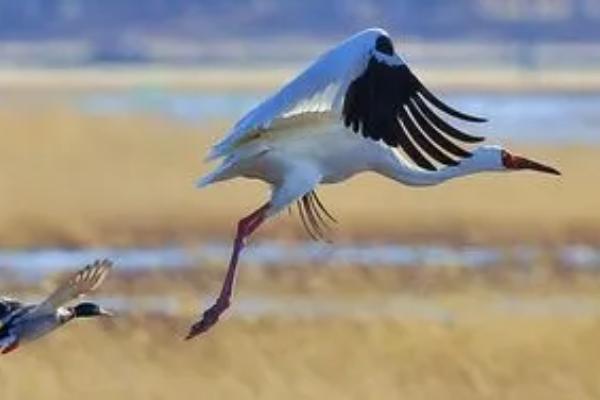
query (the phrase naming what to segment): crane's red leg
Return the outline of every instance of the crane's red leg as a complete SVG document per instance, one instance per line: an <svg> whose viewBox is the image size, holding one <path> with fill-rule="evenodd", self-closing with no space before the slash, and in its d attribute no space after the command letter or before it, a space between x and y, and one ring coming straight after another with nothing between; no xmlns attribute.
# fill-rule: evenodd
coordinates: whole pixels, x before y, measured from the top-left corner
<svg viewBox="0 0 600 400"><path fill-rule="evenodd" d="M265 219L266 212L269 207L269 202L251 214L239 221L229 265L220 293L214 304L203 313L201 320L197 322L192 326L186 339L190 339L210 329L218 321L221 314L229 307L233 293L233 289L236 277L237 265L240 253L244 247L246 239L258 228Z"/></svg>

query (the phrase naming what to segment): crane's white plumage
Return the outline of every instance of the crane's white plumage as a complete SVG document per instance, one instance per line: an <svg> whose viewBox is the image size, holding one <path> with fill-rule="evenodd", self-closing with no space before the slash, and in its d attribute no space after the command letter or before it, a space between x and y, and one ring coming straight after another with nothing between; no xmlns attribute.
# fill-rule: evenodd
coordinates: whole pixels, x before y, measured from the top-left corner
<svg viewBox="0 0 600 400"><path fill-rule="evenodd" d="M445 104L428 90L395 52L391 39L385 31L375 28L358 33L324 54L303 72L243 117L223 139L212 148L208 159L222 158L221 164L198 182L201 187L220 181L240 177L262 180L270 184L272 191L269 202L239 222L231 261L219 296L214 305L204 312L201 320L192 326L188 339L208 330L228 307L232 295L238 259L246 238L254 232L265 219L296 203L303 225L313 238L325 237L328 221L335 221L322 204L314 191L318 185L343 181L360 172L371 171L411 186L433 185L458 177L485 171L511 170L528 168L551 173L559 173L553 169L511 154L499 147L482 146L471 152L458 146L457 142L474 143L484 139L458 130L439 116L434 110L469 122L483 122L483 119L465 114Z"/></svg>

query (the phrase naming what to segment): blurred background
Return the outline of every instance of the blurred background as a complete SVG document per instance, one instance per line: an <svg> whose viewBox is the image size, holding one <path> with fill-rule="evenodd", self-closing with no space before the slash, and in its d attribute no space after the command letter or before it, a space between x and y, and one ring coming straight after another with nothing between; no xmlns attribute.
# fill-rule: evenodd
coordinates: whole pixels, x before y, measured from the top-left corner
<svg viewBox="0 0 600 400"><path fill-rule="evenodd" d="M94 299L120 313L118 320L77 322L51 336L0 359L0 399L166 399L190 397L241 399L600 399L600 188L600 0L367 0L301 1L248 0L230 1L155 0L0 0L0 294L37 301L67 274L98 257L111 257L118 267ZM228 182L197 191L193 182L211 167L202 161L211 143L221 137L238 118L327 49L352 34L373 25L389 30L399 51L427 86L456 108L490 118L484 126L464 127L514 151L555 166L564 173L558 178L526 173L470 177L425 190L405 188L370 174L321 190L322 199L338 219L332 244L310 242L296 217L282 214L257 233L242 258L235 302L227 317L208 335L188 344L181 341L190 323L220 290L236 221L263 202L268 189L256 182Z"/></svg>

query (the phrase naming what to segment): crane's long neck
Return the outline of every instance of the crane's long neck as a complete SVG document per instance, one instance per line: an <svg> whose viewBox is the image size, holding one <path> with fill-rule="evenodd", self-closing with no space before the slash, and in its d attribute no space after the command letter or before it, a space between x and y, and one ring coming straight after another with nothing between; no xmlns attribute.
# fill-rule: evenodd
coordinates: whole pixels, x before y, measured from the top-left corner
<svg viewBox="0 0 600 400"><path fill-rule="evenodd" d="M436 185L455 178L474 174L486 171L487 169L477 163L467 159L456 166L451 166L445 167L437 171L427 171L414 166L400 158L391 163L387 163L384 169L380 171L386 176L404 184L412 186L427 186Z"/></svg>

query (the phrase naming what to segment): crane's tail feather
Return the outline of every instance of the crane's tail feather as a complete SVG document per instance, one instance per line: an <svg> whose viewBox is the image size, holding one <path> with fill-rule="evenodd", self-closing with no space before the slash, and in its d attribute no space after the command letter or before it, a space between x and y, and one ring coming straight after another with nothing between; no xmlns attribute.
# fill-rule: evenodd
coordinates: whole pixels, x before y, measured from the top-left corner
<svg viewBox="0 0 600 400"><path fill-rule="evenodd" d="M224 162L214 170L208 173L196 181L196 187L201 188L205 187L213 183L221 181L227 179L231 176L233 171L235 167L235 163L229 161Z"/></svg>
<svg viewBox="0 0 600 400"><path fill-rule="evenodd" d="M260 143L258 144L237 148L235 153L221 154L219 156L225 156L225 158L222 162L216 169L199 179L196 183L196 188L202 188L211 184L238 176L239 176L241 167L247 160L254 159L260 157L270 150L269 148Z"/></svg>
<svg viewBox="0 0 600 400"><path fill-rule="evenodd" d="M330 223L337 223L337 221L325 207L318 197L317 193L313 190L305 195L297 201L297 209L304 229L311 238L316 241L319 241L332 242L328 237L332 230Z"/></svg>

